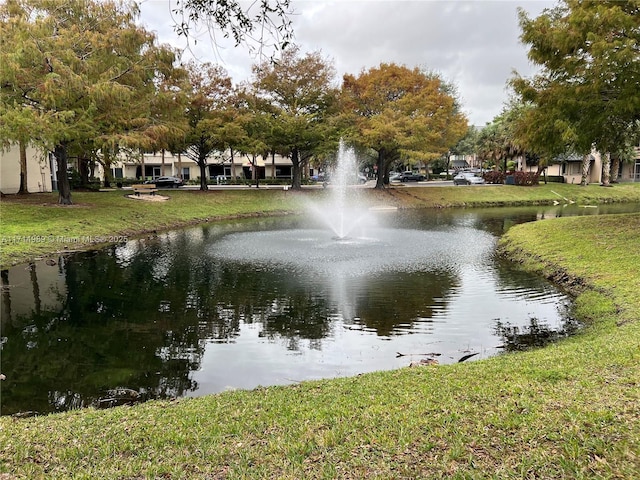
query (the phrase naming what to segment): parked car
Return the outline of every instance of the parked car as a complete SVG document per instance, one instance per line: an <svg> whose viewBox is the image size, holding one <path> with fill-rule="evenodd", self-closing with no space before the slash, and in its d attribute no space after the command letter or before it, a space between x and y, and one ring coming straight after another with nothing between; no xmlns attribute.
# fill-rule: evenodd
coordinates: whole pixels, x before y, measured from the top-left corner
<svg viewBox="0 0 640 480"><path fill-rule="evenodd" d="M454 176L453 181L454 185L470 185L485 184L484 178L477 176L471 172L460 172Z"/></svg>
<svg viewBox="0 0 640 480"><path fill-rule="evenodd" d="M367 177L360 173L356 173L354 177L347 177L345 180L346 184L352 185L357 183L360 184L364 184L368 181ZM318 181L321 181L325 187L329 184L332 183L332 179L330 175L326 174L322 176L318 176Z"/></svg>
<svg viewBox="0 0 640 480"><path fill-rule="evenodd" d="M416 181L421 181L425 180L425 176L419 173L415 173L411 171L406 171L401 174L400 179L401 182Z"/></svg>
<svg viewBox="0 0 640 480"><path fill-rule="evenodd" d="M177 177L167 176L162 176L154 179L145 181L144 184L154 184L158 187L178 188L183 185L183 180Z"/></svg>
<svg viewBox="0 0 640 480"><path fill-rule="evenodd" d="M400 181L401 177L401 173L397 172L390 172L389 175L389 181L392 182L396 181Z"/></svg>

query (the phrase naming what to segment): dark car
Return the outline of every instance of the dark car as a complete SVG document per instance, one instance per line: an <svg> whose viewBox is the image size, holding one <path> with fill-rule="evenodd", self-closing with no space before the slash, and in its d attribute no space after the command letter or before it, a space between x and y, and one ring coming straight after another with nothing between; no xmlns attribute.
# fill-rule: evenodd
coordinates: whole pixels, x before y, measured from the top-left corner
<svg viewBox="0 0 640 480"><path fill-rule="evenodd" d="M181 178L169 176L162 176L151 180L147 181L143 183L150 184L154 184L158 187L178 188L178 187L182 186L183 182Z"/></svg>
<svg viewBox="0 0 640 480"><path fill-rule="evenodd" d="M425 176L419 173L415 173L411 171L406 171L401 174L399 179L401 182L416 181L421 181L425 180Z"/></svg>

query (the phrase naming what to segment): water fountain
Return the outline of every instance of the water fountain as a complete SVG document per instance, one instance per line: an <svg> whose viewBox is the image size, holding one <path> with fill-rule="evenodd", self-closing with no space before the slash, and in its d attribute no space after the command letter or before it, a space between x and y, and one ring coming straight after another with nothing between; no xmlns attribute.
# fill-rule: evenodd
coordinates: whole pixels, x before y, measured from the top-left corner
<svg viewBox="0 0 640 480"><path fill-rule="evenodd" d="M486 243L465 243L463 234L452 242L451 233L436 230L414 229L407 225L397 225L397 208L382 208L368 204L361 187L356 184L357 159L354 151L341 141L337 157L337 162L325 195L320 199L309 194L305 208L306 214L291 228L231 233L218 241L210 248L210 254L217 258L258 265L262 268L285 269L295 276L322 279L332 288L348 279L367 281L380 273L430 271L439 270L444 260L461 266L471 264L472 260L488 254Z"/></svg>
<svg viewBox="0 0 640 480"><path fill-rule="evenodd" d="M234 233L226 236L212 246L210 253L217 258L286 268L294 274L325 277L330 285L339 283L337 279L370 277L380 272L399 271L411 272L438 269L443 259L448 258L452 263L467 262L472 256L477 259L478 253L474 245L452 244L450 233L423 229L401 228L393 224L396 208L382 208L368 204L360 186L356 185L357 159L354 150L340 142L337 159L326 194L321 200L315 197L304 199L306 214L297 227L273 230Z"/></svg>
<svg viewBox="0 0 640 480"><path fill-rule="evenodd" d="M347 147L342 140L339 146L336 165L331 175L330 195L328 202L313 203L309 202L306 207L313 215L322 220L325 225L333 231L335 240L340 241L348 240L357 229L363 230L376 224L368 208L362 205L357 190L353 185L357 172L357 160L354 150Z"/></svg>

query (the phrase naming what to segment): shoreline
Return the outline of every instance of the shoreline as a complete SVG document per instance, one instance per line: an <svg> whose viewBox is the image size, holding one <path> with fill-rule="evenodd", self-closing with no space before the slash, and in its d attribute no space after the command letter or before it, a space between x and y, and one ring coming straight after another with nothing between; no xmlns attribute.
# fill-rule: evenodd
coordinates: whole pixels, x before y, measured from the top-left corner
<svg viewBox="0 0 640 480"><path fill-rule="evenodd" d="M477 362L403 369L280 387L267 387L175 401L153 401L134 406L102 410L87 409L18 420L0 416L0 449L5 457L0 472L32 478L100 477L105 478L169 477L174 478L488 478L634 478L640 468L640 361L640 301L638 297L640 252L629 248L640 236L640 213L559 218L513 226L500 241L500 251L527 270L577 281L576 316L588 325L577 335L540 349L497 356Z"/></svg>
<svg viewBox="0 0 640 480"><path fill-rule="evenodd" d="M296 214L302 212L299 197L314 198L328 193L316 190L305 190L298 192L265 189L261 191L256 190L214 191L166 191L166 201L152 202L131 200L120 191L98 192L75 192L74 197L78 203L67 207L57 205L57 193L5 197L1 202L3 230L0 240L0 269L69 252L93 250L117 242L121 238L142 237L170 230L219 221L228 221L241 218ZM640 183L621 185L608 189L560 184L531 187L513 187L497 186L493 188L457 187L390 188L380 191L369 189L359 191L359 195L367 195L372 207L441 209L446 208L481 208L552 205L557 204L559 195L574 203L581 202L590 207L597 204L640 202ZM172 209L171 215L164 215L166 209ZM239 199L243 204L238 206L232 205ZM43 221L31 221L30 216Z"/></svg>

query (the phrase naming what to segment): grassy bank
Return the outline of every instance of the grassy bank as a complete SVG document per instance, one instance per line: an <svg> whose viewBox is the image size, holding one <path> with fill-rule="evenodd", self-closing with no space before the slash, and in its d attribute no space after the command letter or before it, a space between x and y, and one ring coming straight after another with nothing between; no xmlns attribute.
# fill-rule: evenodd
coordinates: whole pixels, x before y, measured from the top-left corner
<svg viewBox="0 0 640 480"><path fill-rule="evenodd" d="M637 478L640 471L640 290L638 239L640 232L640 214L603 217L561 218L512 227L501 244L501 249L528 269L534 269L571 287L577 295L577 314L589 324L582 334L537 351L505 355L480 362L410 368L285 387L272 387L169 402L150 402L142 405L102 411L86 410L21 420L0 417L0 471L24 478L539 478L550 479ZM385 202L411 194L438 197L477 195L473 189L431 192L427 189L407 188L385 193ZM554 185L556 193L618 192L619 188L559 191ZM491 201L513 192L499 187ZM544 195L542 188L529 195Z"/></svg>
<svg viewBox="0 0 640 480"><path fill-rule="evenodd" d="M255 190L251 191L215 191L209 192L187 191L168 191L169 201L157 202L129 199L123 191L101 192L73 192L74 205L67 207L57 205L57 194L34 194L26 196L10 196L3 199L1 206L1 217L2 223L0 264L4 266L23 262L31 257L69 250L80 249L159 230L226 218L282 212L297 208L292 195L287 195L282 191Z"/></svg>
<svg viewBox="0 0 640 480"><path fill-rule="evenodd" d="M0 235L0 265L5 266L24 262L37 256L98 245L105 241L116 240L159 230L231 217L271 214L300 211L306 197L316 198L331 193L323 190L307 190L300 192L285 192L281 190L252 189L240 191L170 191L161 193L171 198L165 202L151 202L128 199L123 191L103 192L74 192L73 197L75 206L63 207L57 205L57 194L36 194L25 196L9 196L3 199L0 208L2 227ZM408 208L427 208L546 204L567 199L582 204L640 201L640 184L622 184L610 189L595 185L584 187L560 184L550 184L534 188L500 186L416 188L399 186L382 191L367 189L360 192L369 202Z"/></svg>

